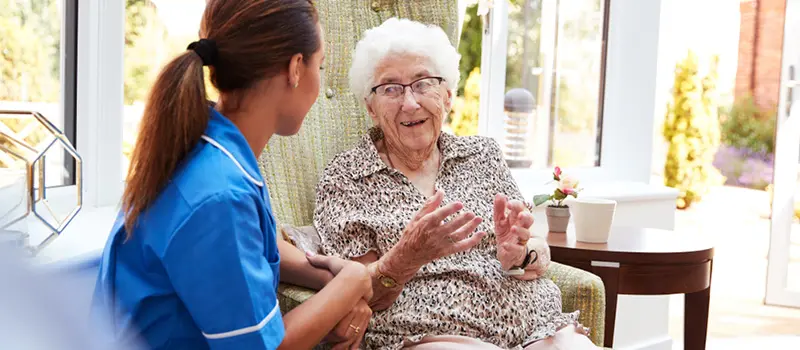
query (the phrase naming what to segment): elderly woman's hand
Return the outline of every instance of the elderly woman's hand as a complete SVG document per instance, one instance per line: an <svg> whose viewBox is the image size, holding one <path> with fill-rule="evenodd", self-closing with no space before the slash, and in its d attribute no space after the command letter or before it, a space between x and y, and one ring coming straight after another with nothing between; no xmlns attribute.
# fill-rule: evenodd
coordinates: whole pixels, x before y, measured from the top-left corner
<svg viewBox="0 0 800 350"><path fill-rule="evenodd" d="M463 208L463 203L455 202L439 208L444 198L443 190L438 190L425 204L406 227L398 243L392 250L393 260L391 265L401 264L405 266L387 266L387 269L396 270L415 270L436 259L467 250L477 245L486 234L485 232L479 232L472 234L481 222L481 218L470 212L460 214L450 221L445 223L443 221Z"/></svg>
<svg viewBox="0 0 800 350"><path fill-rule="evenodd" d="M495 197L494 208L494 220L497 250L497 257L500 262L503 269L508 270L514 266L521 264L524 259L526 251L526 245L531 236L529 229L534 224L533 215L527 211L523 203L517 200L509 201L505 195L499 194Z"/></svg>

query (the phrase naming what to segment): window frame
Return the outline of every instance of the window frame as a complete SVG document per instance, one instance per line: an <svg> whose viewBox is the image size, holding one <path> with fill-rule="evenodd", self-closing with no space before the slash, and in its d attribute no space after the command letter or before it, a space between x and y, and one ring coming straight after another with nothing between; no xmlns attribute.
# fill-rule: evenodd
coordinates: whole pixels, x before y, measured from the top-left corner
<svg viewBox="0 0 800 350"><path fill-rule="evenodd" d="M593 167L577 167L563 169L583 181L595 182L614 181L636 181L649 182L651 157L656 78L660 20L645 22L635 18L635 14L624 6L645 11L656 18L660 18L661 4L637 4L632 0L603 0L604 4L601 61L598 139L599 164ZM500 142L503 136L503 118L496 117L503 113L508 35L508 0L495 1L484 22L481 69L482 74L479 118L479 134L491 137ZM543 184L552 179L552 169L529 169L513 168L512 174L518 182ZM625 106L637 82L650 96L631 107ZM626 33L634 25L643 25L647 22L641 38L630 40L640 32ZM633 130L642 135L633 138L619 137ZM649 111L632 122L631 112ZM643 60L630 71L625 67L635 60ZM640 90L635 96L644 94Z"/></svg>
<svg viewBox="0 0 800 350"><path fill-rule="evenodd" d="M671 75L671 67L658 64L659 42L661 38L661 2L643 2L635 0L605 0L603 77L602 118L600 145L601 166L564 169L585 182L616 181L649 182L652 154L654 113L662 110L656 106L656 79ZM78 15L78 40L75 145L83 159L83 206L98 207L119 205L124 186L122 170L123 97L125 1L77 1ZM487 118L489 111L498 108L501 112L504 90L508 8L506 1L497 1L487 16L484 28L481 69L485 78L481 83L479 133L497 138L498 126L503 124L501 118ZM512 169L513 176L521 183L545 184L550 178L551 169ZM75 185L51 189L47 197L53 199L65 193L74 202Z"/></svg>
<svg viewBox="0 0 800 350"><path fill-rule="evenodd" d="M122 153L123 101L125 1L88 1L64 0L63 4L73 3L76 10L76 51L74 85L63 85L65 91L61 96L74 96L74 123L71 127L75 135L72 141L82 159L82 174L76 174L76 179L82 181L81 197L83 209L119 205L124 185L121 172ZM65 210L74 207L77 188L75 184L48 189L47 197L53 207Z"/></svg>
<svg viewBox="0 0 800 350"><path fill-rule="evenodd" d="M62 25L60 45L61 77L61 87L60 96L63 115L63 133L75 146L77 139L77 111L76 107L77 101L77 68L78 46L78 7L79 0L68 1L62 0ZM80 174L76 174L76 163L73 157L65 149L64 153L65 167L68 173L67 185L76 185L76 179L81 178Z"/></svg>
<svg viewBox="0 0 800 350"><path fill-rule="evenodd" d="M59 0L61 8L59 38L59 86L58 115L43 115L47 118L57 117L62 119L60 123L49 120L60 127L61 131L74 146L77 142L77 113L76 108L78 40L78 0ZM70 152L63 150L63 165L67 172L65 180L57 185L47 186L48 191L59 191L58 188L66 187L70 188L75 186L76 180L80 178L80 174L76 174L76 163Z"/></svg>

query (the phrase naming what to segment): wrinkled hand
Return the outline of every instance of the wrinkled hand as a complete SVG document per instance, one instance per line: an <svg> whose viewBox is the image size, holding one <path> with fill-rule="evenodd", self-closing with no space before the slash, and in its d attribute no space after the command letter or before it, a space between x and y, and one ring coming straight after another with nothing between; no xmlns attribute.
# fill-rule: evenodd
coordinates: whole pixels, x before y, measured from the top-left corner
<svg viewBox="0 0 800 350"><path fill-rule="evenodd" d="M362 341L370 320L372 312L368 304L364 300L360 300L353 310L344 317L324 339L325 342L333 345L332 349L358 349Z"/></svg>
<svg viewBox="0 0 800 350"><path fill-rule="evenodd" d="M363 294L362 299L368 301L372 298L373 294L371 277L368 272L366 267L360 263L336 257L316 254L307 251L306 257L310 264L316 268L325 269L331 272L335 278L344 278L350 281L347 285L361 290Z"/></svg>
<svg viewBox="0 0 800 350"><path fill-rule="evenodd" d="M463 209L463 203L455 202L439 208L444 198L443 190L438 191L429 199L406 227L396 247L399 254L406 265L418 268L430 262L442 257L468 250L477 245L487 233L483 232L473 233L483 219L470 212L463 213L446 223L442 222L448 217Z"/></svg>
<svg viewBox="0 0 800 350"><path fill-rule="evenodd" d="M522 263L526 252L526 245L531 236L530 231L530 227L534 224L533 215L527 211L523 203L517 200L509 201L505 195L499 194L495 197L494 208L494 219L497 250L497 257L500 262L503 269L507 270Z"/></svg>

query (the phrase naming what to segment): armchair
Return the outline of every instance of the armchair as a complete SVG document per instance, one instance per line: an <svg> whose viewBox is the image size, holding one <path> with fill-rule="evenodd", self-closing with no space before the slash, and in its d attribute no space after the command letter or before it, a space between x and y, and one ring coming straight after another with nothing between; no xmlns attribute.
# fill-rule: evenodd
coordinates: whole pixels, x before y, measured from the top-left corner
<svg viewBox="0 0 800 350"><path fill-rule="evenodd" d="M332 63L326 68L324 83L318 99L307 116L299 133L292 137L273 137L259 161L262 172L269 188L271 204L278 221L299 228L311 223L315 198L314 188L324 168L334 155L353 146L371 125L370 119L356 97L346 87L351 52L363 30L379 25L387 18L395 16L438 25L444 29L454 44L458 42L459 25L457 0L435 0L422 7L387 5L394 2L373 1L371 9L361 5L343 6L338 2L328 1L316 2L327 38L326 55ZM603 344L605 309L605 290L599 277L587 272L553 262L545 278L550 278L561 288L564 311L581 310L580 322L591 329L591 338L594 344ZM281 283L278 296L282 312L287 312L312 296L314 291ZM313 229L293 230L313 241L315 234ZM302 244L295 244L302 249L314 249Z"/></svg>

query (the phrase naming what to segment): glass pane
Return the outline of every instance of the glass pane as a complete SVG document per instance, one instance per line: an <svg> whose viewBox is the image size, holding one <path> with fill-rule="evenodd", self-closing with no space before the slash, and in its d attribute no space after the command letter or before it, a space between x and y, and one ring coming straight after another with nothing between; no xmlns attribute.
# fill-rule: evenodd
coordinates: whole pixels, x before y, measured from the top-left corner
<svg viewBox="0 0 800 350"><path fill-rule="evenodd" d="M0 2L0 110L25 111L34 111L40 113L56 127L63 132L65 127L61 97L61 48L62 26L62 0L18 0ZM11 116L6 114L0 117L0 171L19 171L24 168L24 162L15 161L13 154L15 145L9 138L23 141L33 148L40 149L46 146L52 138L47 136L46 130L31 116ZM71 161L67 165L64 150L57 146L47 152L45 160L46 171L45 185L50 186L59 186L71 183L70 175Z"/></svg>
<svg viewBox="0 0 800 350"><path fill-rule="evenodd" d="M540 168L554 165L572 167L590 167L599 165L599 110L603 48L602 39L604 24L604 0L511 0L509 6L505 115L505 145L506 155L511 166Z"/></svg>
<svg viewBox="0 0 800 350"><path fill-rule="evenodd" d="M198 39L200 22L205 5L205 0L126 0L124 82L123 163L123 176L126 176L130 157L137 137L139 124L148 93L162 67L175 56L183 52L190 43ZM211 95L214 91L209 87L206 91ZM216 99L212 94L209 99Z"/></svg>

